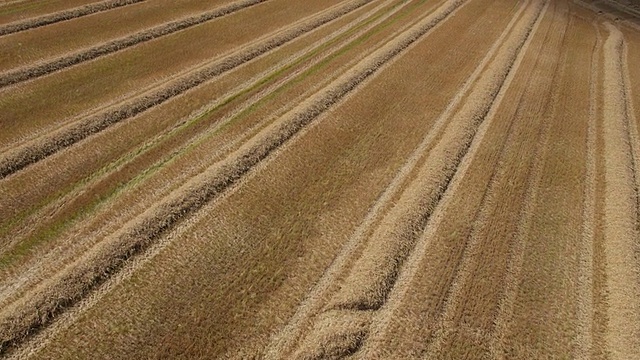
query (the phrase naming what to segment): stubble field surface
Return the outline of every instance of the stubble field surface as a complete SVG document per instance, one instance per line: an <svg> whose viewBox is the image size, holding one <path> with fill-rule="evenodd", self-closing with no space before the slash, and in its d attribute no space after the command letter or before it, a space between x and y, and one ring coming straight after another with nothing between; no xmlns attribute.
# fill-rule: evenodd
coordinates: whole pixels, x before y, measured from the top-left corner
<svg viewBox="0 0 640 360"><path fill-rule="evenodd" d="M0 357L15 359L140 359L144 358L225 359L640 359L640 1L624 0L176 0L31 1L0 0Z"/></svg>

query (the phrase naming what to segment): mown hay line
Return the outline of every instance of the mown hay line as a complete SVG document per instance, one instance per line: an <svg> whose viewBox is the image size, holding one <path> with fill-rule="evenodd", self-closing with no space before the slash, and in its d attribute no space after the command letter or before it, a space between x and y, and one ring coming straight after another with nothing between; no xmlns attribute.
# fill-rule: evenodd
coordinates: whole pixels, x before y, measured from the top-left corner
<svg viewBox="0 0 640 360"><path fill-rule="evenodd" d="M327 297L332 285L338 277L343 275L359 249L364 245L364 236L371 231L373 226L384 214L392 199L399 193L413 169L422 161L427 150L439 136L451 117L498 49L529 2L525 1L474 71L467 79L435 122L433 127L418 146L414 150L390 183L346 244L325 274L308 296L304 303L300 305L295 315L283 330L272 339L266 354L270 358L285 357L301 336L305 328L315 314L319 313Z"/></svg>
<svg viewBox="0 0 640 360"><path fill-rule="evenodd" d="M320 53L318 57L308 64L283 78L279 78L276 82L258 92L241 104L229 114L219 119L212 125L198 135L182 144L183 145L166 157L153 164L150 168L158 168L171 159L176 159L187 152L194 146L201 143L223 126L231 121L240 113L261 101L262 97L273 92L305 71L342 49L342 45ZM52 259L60 257L62 252L67 256L69 249L49 251L39 259L37 265L33 264L26 269L16 270L14 274L19 274L19 284L5 287L0 286L0 307L10 297L16 297L16 288L23 286L26 277L35 282L36 273L42 274L44 264L57 269L56 265L51 264ZM323 38L323 43L313 46L312 51L319 50L328 42L347 32L361 22L367 19L395 0L387 0L359 17L353 22ZM215 153L210 154L212 159L218 158L255 135L266 123L260 122L227 143L221 144L216 148ZM242 92L253 87L274 72L278 72L281 68L289 66L308 55L309 49L305 48L282 63L252 79L252 82L243 85L234 91ZM345 44L355 39L381 23L398 11L402 9L401 5L383 16L340 41ZM227 98L235 96L236 92L230 92L195 114L193 118L185 121L182 126L188 126L192 121L196 121L212 107L216 107L225 102ZM328 84L329 79L321 84L316 84L309 89L316 89L312 92L304 93L290 102L296 104ZM66 195L58 201L49 205L49 209L59 207L61 203L71 201L77 192L74 192ZM133 151L134 154L139 155L153 147L154 143L147 143L137 151ZM25 237L24 236L15 240L4 249L0 250L0 256ZM89 191L85 188L100 180L99 177L75 191ZM172 136L180 128L173 128L166 136ZM105 170L101 175L112 173L113 169ZM37 219L44 211L32 216ZM140 181L142 177L136 177L134 181ZM293 105L282 111L283 112L290 109ZM267 121L275 120L270 117ZM73 254L67 257L72 258ZM123 162L119 162L120 167Z"/></svg>
<svg viewBox="0 0 640 360"><path fill-rule="evenodd" d="M44 26L59 22L68 20L124 6L146 1L147 0L108 0L91 4L38 17L19 21L0 26L0 36L6 35L26 30Z"/></svg>
<svg viewBox="0 0 640 360"><path fill-rule="evenodd" d="M198 210L229 187L238 182L241 178L329 108L338 102L365 80L373 75L386 63L407 48L461 4L462 0L451 0L451 7L433 18L427 24L421 23L407 31L397 39L387 44L359 63L324 89L286 114L232 154L225 160L213 165L141 215L125 224L120 231L101 242L92 250L26 295L22 301L14 303L0 312L0 353L15 347L31 334L46 326L59 314L80 300L122 268L130 258L142 252L187 216Z"/></svg>
<svg viewBox="0 0 640 360"><path fill-rule="evenodd" d="M534 23L535 16L528 26L518 30L508 41L507 50L499 53L494 61L474 87L468 97L475 101L464 103L461 109L457 112L440 140L431 151L417 179L407 187L398 203L389 213L370 241L370 247L365 256L358 260L359 266L355 266L349 281L353 286L345 287L345 291L336 295L332 305L342 308L378 309L384 302L397 276L403 260L412 249L413 245L424 229L432 212L457 170L459 164L466 153L479 126L489 111Z"/></svg>
<svg viewBox="0 0 640 360"><path fill-rule="evenodd" d="M428 224L416 244L415 249L407 259L406 269L398 275L398 279L384 306L380 309L371 326L371 344L363 349L364 356L378 357L380 349L376 348L376 344L384 342L386 337L391 336L388 332L389 326L399 308L403 306L403 300L412 285L412 280L416 275L429 247L430 242L439 226L445 219L445 213L447 206L458 193L459 189L468 170L489 129L497 111L517 72L528 47L549 5L548 3L536 3L537 11L532 11L527 14L533 18L521 20L522 24L518 24L510 38L504 42L504 47L501 52L489 66L485 74L479 81L483 83L476 86L468 98L474 94L483 93L489 83L498 82L499 88L493 96L487 94L483 100L475 104L480 108L487 108L483 121L477 125L477 132L468 146L468 150L463 157L455 174L441 201L435 209ZM469 120L469 110L473 107L467 104L466 111L461 110L455 117L462 118L466 115ZM507 72L502 76L495 76L502 72Z"/></svg>
<svg viewBox="0 0 640 360"><path fill-rule="evenodd" d="M0 179L7 176L49 156L114 124L132 117L185 92L223 73L233 69L310 31L352 11L372 1L373 0L356 0L335 10L328 12L271 36L261 42L238 51L221 59L206 67L174 81L154 92L140 96L129 102L117 107L65 126L38 139L31 140L25 144L5 152L0 160Z"/></svg>
<svg viewBox="0 0 640 360"><path fill-rule="evenodd" d="M0 88L40 77L63 69L72 66L123 50L129 47L180 31L236 12L241 10L264 2L269 0L241 0L204 13L164 24L145 30L83 50L34 65L9 71L0 74Z"/></svg>
<svg viewBox="0 0 640 360"><path fill-rule="evenodd" d="M610 33L604 44L604 117L605 125L603 129L605 162L604 234L608 298L608 317L609 321L605 337L610 355L615 359L630 359L640 357L640 296L638 266L635 257L635 243L638 239L637 224L637 206L634 179L633 160L628 131L629 126L626 105L622 64L624 36L613 24L605 23Z"/></svg>
<svg viewBox="0 0 640 360"><path fill-rule="evenodd" d="M332 310L319 315L310 331L316 336L305 338L306 342L292 355L291 359L310 360L335 359L341 359L347 356L355 354L362 345L366 337L373 312L369 311L345 310ZM335 329L340 329L340 331L335 331Z"/></svg>
<svg viewBox="0 0 640 360"><path fill-rule="evenodd" d="M466 103L451 122L439 143L430 151L430 155L423 166L420 173L402 194L397 204L384 219L374 233L362 257L358 258L340 291L332 298L326 309L333 311L340 309L344 311L376 311L383 305L399 273L403 260L410 254L412 244L422 231L421 227L428 219L431 212L438 202L453 175L460 160L468 148L475 131L486 115L513 63L502 64L504 69L489 69L473 88L470 96L481 99L476 103ZM310 333L307 343L313 343L316 334ZM521 44L514 50L517 55ZM499 57L506 57L503 52ZM334 329L336 333L342 329Z"/></svg>
<svg viewBox="0 0 640 360"><path fill-rule="evenodd" d="M358 23L364 20L374 12L382 8L382 4L354 21L355 23L342 28L325 37L320 44L311 44L310 46L290 55L283 61L261 72L196 110L186 117L178 121L176 126L168 129L161 133L155 134L153 138L149 138L143 145L120 158L98 172L102 175L110 174L125 163L125 158L129 161L145 153L159 143L199 121L209 113L229 103L239 96L255 89L281 71L296 65L299 61L303 61L310 52L316 52L328 43L352 29ZM274 83L246 101L252 104L239 106L231 114L216 120L216 124L201 136L205 136L209 133L214 132L238 114L281 85L302 72L320 62L319 58L283 78L278 78ZM355 35L351 35L346 41L352 40L357 34L361 34L379 22L375 22L360 30ZM7 251L7 247L0 249L1 254ZM63 198L59 200L64 203L70 199ZM192 142L197 143L203 140L199 138ZM91 180L99 180L92 176ZM16 241L15 237L12 242ZM87 185L86 181L83 185Z"/></svg>

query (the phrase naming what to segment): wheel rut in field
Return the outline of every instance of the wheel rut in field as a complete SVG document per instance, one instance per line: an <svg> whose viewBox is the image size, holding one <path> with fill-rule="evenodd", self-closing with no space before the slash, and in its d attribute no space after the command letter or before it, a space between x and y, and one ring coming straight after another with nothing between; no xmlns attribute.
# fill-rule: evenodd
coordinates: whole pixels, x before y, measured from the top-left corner
<svg viewBox="0 0 640 360"><path fill-rule="evenodd" d="M89 117L67 125L44 136L5 152L0 159L0 180L24 168L111 126L117 123L130 118L200 85L296 38L346 14L372 1L373 0L357 0L327 13L270 36L258 43L237 51L202 68L173 81L157 90L142 95L124 104Z"/></svg>
<svg viewBox="0 0 640 360"><path fill-rule="evenodd" d="M156 206L124 225L119 232L101 243L93 250L28 294L25 301L3 310L0 316L0 342L2 351L15 347L31 334L46 326L59 314L77 302L119 270L132 257L142 252L156 240L190 214L196 211L236 182L318 117L379 70L383 65L403 51L451 13L462 1L451 1L450 6L429 19L410 29L372 54L311 98L298 106L271 125L220 163L215 164L164 199Z"/></svg>
<svg viewBox="0 0 640 360"><path fill-rule="evenodd" d="M11 34L64 21L96 13L146 1L147 0L108 0L83 6L46 15L24 20L15 22L0 26L0 36Z"/></svg>
<svg viewBox="0 0 640 360"><path fill-rule="evenodd" d="M514 62L542 11L543 5L538 10L530 13L525 24L521 25L510 38L482 77L471 91L470 97L480 100L464 104L449 124L439 143L435 145L417 177L403 192L399 200L381 222L372 235L362 256L356 260L341 289L331 299L323 311L338 315L342 312L350 313L354 311L377 312L385 303L402 269L403 262L411 253L418 238L423 231L433 211L445 192L459 165L466 153L479 126L489 111L513 66ZM300 358L314 358L319 356L316 335L312 332L307 335L298 352ZM336 334L341 333L341 329L337 328L332 330Z"/></svg>
<svg viewBox="0 0 640 360"><path fill-rule="evenodd" d="M41 77L64 69L76 65L123 50L130 47L184 30L233 13L269 0L241 0L204 13L164 24L89 48L30 66L8 71L0 75L0 88Z"/></svg>
<svg viewBox="0 0 640 360"><path fill-rule="evenodd" d="M498 305L499 312L497 317L494 321L499 329L503 325L513 309L513 301L516 293L523 261L524 251L526 247L525 238L530 228L532 214L541 177L544 158L549 138L549 122L546 118L540 125L540 129L535 135L536 142L534 160L528 168L526 177L528 184L524 202L520 209L520 216L503 286L505 288L503 297ZM441 324L427 353L434 357L443 357L447 352L445 342L462 326L458 322L461 304L468 295L464 291L469 282L473 280L473 264L479 262L481 257L481 248L485 239L479 235L481 225L474 226L466 245L462 258L457 266L458 270L451 286L441 317ZM473 224L483 224L489 222L489 215L487 203L492 203L490 192L495 190L497 184L498 172L505 161L502 159L500 164L495 168L484 194ZM503 157L506 143L510 141L514 135L510 128L509 136L502 149ZM499 351L494 352L496 358L501 358ZM489 337L490 341L496 337ZM500 347L494 345L494 349ZM452 189L451 193L457 192Z"/></svg>

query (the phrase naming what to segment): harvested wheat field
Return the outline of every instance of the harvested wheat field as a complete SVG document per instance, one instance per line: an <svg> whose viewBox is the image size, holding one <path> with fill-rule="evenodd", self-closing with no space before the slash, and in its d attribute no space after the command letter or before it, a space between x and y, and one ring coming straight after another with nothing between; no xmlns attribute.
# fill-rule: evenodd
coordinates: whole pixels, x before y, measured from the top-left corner
<svg viewBox="0 0 640 360"><path fill-rule="evenodd" d="M640 359L640 0L5 0L0 2L0 358L23 359Z"/></svg>

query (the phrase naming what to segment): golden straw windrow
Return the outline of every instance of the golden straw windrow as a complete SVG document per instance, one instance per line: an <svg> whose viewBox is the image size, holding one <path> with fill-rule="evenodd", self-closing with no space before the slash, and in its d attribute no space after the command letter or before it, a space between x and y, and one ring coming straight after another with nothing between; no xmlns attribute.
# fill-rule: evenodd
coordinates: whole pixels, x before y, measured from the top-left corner
<svg viewBox="0 0 640 360"><path fill-rule="evenodd" d="M124 7L43 27L6 36L0 37L0 46L5 49L7 56L0 58L0 73L31 67L74 53L92 48L163 25L200 15L235 2L234 0L215 0L204 3L196 0L182 0L178 1L156 0L151 2L145 1L132 6ZM82 31L88 27L92 27L92 32ZM26 43L32 44L33 48L22 45Z"/></svg>
<svg viewBox="0 0 640 360"><path fill-rule="evenodd" d="M182 161L174 161L167 168L168 172L163 170L141 184L148 184L143 187L135 183L137 189L128 192L108 206L105 211L99 211L101 222L85 221L89 224L79 224L80 228L76 226L64 233L70 233L68 241L61 236L62 242L56 238L55 244L59 246L64 244L65 250L62 254L49 244L40 252L43 258L30 256L32 264L37 268L37 272L31 271L35 268L22 266L11 270L12 275L7 277L8 286L13 286L17 283L21 291L14 290L11 296L22 293L29 283L41 276L61 267L64 263L64 259L72 259L73 254L80 248L89 246L91 242L86 240L81 242L73 239L102 236L109 227L105 222L117 226L135 211L143 211L148 206L152 206L154 196L162 196L173 189L184 179L188 178L190 173L195 174L199 170L188 165L203 161L199 154L206 154L211 151L217 151L213 145L219 143L219 139L214 138L199 146L206 145L203 149L196 148L188 152L188 158L182 157ZM8 301L6 291L3 295L3 301ZM25 284L25 278L32 278L29 282ZM149 194L149 190L153 190L153 195ZM214 161L217 156L208 161ZM55 252L59 254L52 257ZM17 244L18 249L22 244ZM68 246L74 246L73 250ZM100 226L99 230L95 226ZM78 233L79 228L82 232Z"/></svg>
<svg viewBox="0 0 640 360"><path fill-rule="evenodd" d="M640 353L640 276L637 259L638 219L638 191L634 177L634 158L629 130L628 94L625 90L623 59L624 38L622 32L610 23L605 23L608 34L603 46L604 59L603 70L603 110L604 170L605 190L603 214L607 286L608 316L609 324L605 338L612 357L618 359L634 357Z"/></svg>
<svg viewBox="0 0 640 360"><path fill-rule="evenodd" d="M386 211L397 196L402 185L415 170L416 166L449 118L452 111L457 108L463 97L480 74L487 62L493 55L515 20L515 18L510 21L505 30L496 41L484 58L465 82L461 89L451 100L442 114L438 117L429 133L413 151L410 157L385 190L352 237L332 266L287 326L274 340L269 350L271 357L278 353L280 357L287 353L286 347L290 347L300 338L302 329L309 326L312 312L318 313L323 305L328 292L332 291L333 284L349 266L349 258L354 256L360 249L363 237L368 235L374 223L379 223L382 214ZM366 326L358 325L361 329L353 334L358 334L350 346L362 340L367 331ZM495 16L503 16L503 12L496 12ZM349 314L343 311L342 315L348 318ZM484 10L491 11L491 7ZM336 350L341 349L340 345ZM518 11L522 10L523 6Z"/></svg>
<svg viewBox="0 0 640 360"><path fill-rule="evenodd" d="M481 56L482 54L481 49L482 51L482 47L478 45L478 51L474 52L475 56ZM441 32L440 35L440 41L446 41L446 32ZM409 62L404 66L408 66L405 68L410 71L411 67L406 65L412 64ZM468 13L468 17L474 13L470 9ZM455 56L455 51L451 51L451 56ZM426 43L424 49L429 49L428 43L427 45ZM355 100L359 97L355 96L350 98ZM420 58L419 53L413 58ZM481 4L476 4L476 6L480 7L483 5ZM441 74L440 79L445 79L442 77L445 74ZM384 96L384 92L381 92L381 96ZM461 62L460 65L464 65L464 62ZM416 100L420 100L420 97L417 97ZM372 83L372 85L376 83L377 80ZM463 21L462 18L461 20L457 20L459 21ZM394 117L390 117L391 120ZM359 118L364 118L362 117L356 117ZM408 87L409 89L412 87ZM349 108L351 107L347 107L347 109ZM356 107L359 108L361 107Z"/></svg>
<svg viewBox="0 0 640 360"><path fill-rule="evenodd" d="M640 66L640 4L635 0L221 0L42 1L7 0L0 7L0 127L0 356L12 359L92 358L357 359L640 359Z"/></svg>
<svg viewBox="0 0 640 360"><path fill-rule="evenodd" d="M246 174L252 168L323 112L338 101L377 70L381 66L414 42L455 9L461 2L453 1L432 17L405 32L397 39L384 46L360 62L321 91L304 102L267 127L223 161L216 163L165 198L162 202L131 221L109 239L102 242L94 249L43 284L25 295L26 300L11 304L0 313L2 328L1 339L3 348L8 347L28 335L33 329L47 324L58 312L76 302L90 290L104 281L123 265L123 261L141 251L153 241L175 225L185 215L198 209ZM317 22L326 19L322 17Z"/></svg>
<svg viewBox="0 0 640 360"><path fill-rule="evenodd" d="M95 0L37 0L33 1L25 0L7 0L0 3L0 24L5 24L22 20L50 14L96 2Z"/></svg>
<svg viewBox="0 0 640 360"><path fill-rule="evenodd" d="M0 162L0 177L5 177L19 170L114 124L132 117L185 92L203 83L292 40L369 2L371 0L359 0L338 8L333 11L323 14L284 31L265 38L260 42L237 51L214 62L172 81L158 89L152 90L116 107L64 126L53 131L40 138L28 141L2 154Z"/></svg>
<svg viewBox="0 0 640 360"><path fill-rule="evenodd" d="M216 9L175 21L163 24L147 29L88 48L68 54L24 66L15 66L17 61L23 62L25 57L19 51L6 53L6 59L16 59L2 67L8 69L0 74L0 88L46 75L83 62L88 61L164 36L201 24L263 2L267 0L244 0L220 6ZM35 42L29 39L13 38L6 41L10 44L19 44L23 42ZM63 33L77 34L78 30L65 28ZM109 19L89 19L93 22L98 21L109 21ZM49 39L44 39L49 43L58 44L59 39L53 42ZM58 29L50 32L57 35L62 30ZM17 45L17 50L24 49L21 45ZM95 43L96 39L94 35L91 42ZM68 43L74 40L63 39ZM40 52L46 43L39 47ZM30 36L39 37L38 33ZM42 54L36 55L45 58ZM86 27L87 23L80 26Z"/></svg>
<svg viewBox="0 0 640 360"><path fill-rule="evenodd" d="M439 143L431 150L430 154L435 154L439 146L443 154L456 154L446 148L452 146L460 146L463 152L459 159L463 158L477 127L481 123L499 92L520 49L524 44L542 9L539 4L532 8L526 11L520 23L504 41L504 46L498 52L468 94L487 94L482 101L480 96L473 96L480 101L471 103L464 103L452 116L451 123L442 136ZM387 340L375 325L372 330L372 342L369 348L365 342L365 356L389 356L381 342ZM411 192L419 192L423 189L440 189L444 192L446 187L434 185L426 186L422 179L429 179L428 176L423 175L418 177L408 189L402 195L409 201L413 199L426 199L430 197L413 194ZM419 353L420 349L415 342L410 352L403 352L407 349L397 349L402 352L390 356L408 356L413 352ZM431 156L426 160L421 172L425 173L432 170L435 165L429 164ZM468 139L454 137L467 133ZM392 306L394 290L392 290L389 306ZM385 231L386 224L383 223L379 231ZM444 266L441 270L446 271L452 268ZM399 340L403 337L397 338L393 336L387 338ZM405 327L409 332L416 328ZM407 269L408 273L413 273L413 269ZM388 224L398 224L390 220ZM467 131L462 131L463 127L467 127ZM391 217L395 212L390 212ZM383 306L382 311L387 311ZM452 161L444 161L445 164ZM443 260L448 259L444 255ZM380 316L385 317L384 312ZM432 279L438 281L437 277ZM431 210L436 206L432 205ZM460 241L461 246L464 241ZM403 272L399 272L401 277ZM429 207L425 208L429 211Z"/></svg>
<svg viewBox="0 0 640 360"><path fill-rule="evenodd" d="M164 99L177 95L176 89L190 88L207 79L208 70L230 69L265 53L294 39L370 1L340 3L336 0L307 2L304 6L290 0L281 0L276 2L270 1L158 39L135 46L119 52L113 56L102 57L35 80L18 84L2 90L0 124L6 131L0 132L0 148L3 153L8 149L24 146L72 124L82 123L110 112L126 113L131 110L118 111L137 100L151 107L149 100L154 97ZM261 25L255 15L265 11L272 11L271 20L261 27L261 37L246 31L230 31L233 27L244 26L251 27ZM169 87L170 82L174 91L160 91Z"/></svg>
<svg viewBox="0 0 640 360"><path fill-rule="evenodd" d="M3 282L11 280L8 272L22 271L15 268L14 263L24 257L35 259L44 254L50 257L54 249L49 247L38 253L32 252L36 246L55 236L66 237L70 233L61 231L78 219L86 218L86 214L95 211L98 205L111 199L122 191L123 186L135 185L146 172L138 175L135 169L140 166L158 167L154 161L162 165L179 153L189 149L188 140L214 124L213 133L217 133L218 121L228 113L228 109L193 116L194 101L182 101L177 104L168 103L123 128L116 128L106 133L104 141L100 140L101 147L96 148L93 143L83 143L63 153L14 176L2 184L2 192L12 199L0 208L6 220L3 224L2 245ZM237 74L232 74L191 94L190 100L198 100L206 109L209 96L218 93L224 96L232 96L238 90L241 96L248 89L243 85L233 90L238 81L242 82L258 70L258 77L250 79L248 93L270 91L269 87L261 89L262 82L273 78L273 69L262 75L260 67L282 57L277 52ZM310 50L303 48L319 39L331 39L324 36L339 28L332 36L338 36L345 31L343 41L347 41L352 35L343 26L357 17L347 17L344 22L328 28L299 43L284 47L282 51L286 53L297 48L301 49L300 57ZM286 59L278 66L310 66L321 60L320 56L323 46L321 42L304 63ZM152 126L164 125L167 132L160 135L155 144L145 143L150 133L162 128ZM294 72L272 85L271 90L286 85L286 80L295 82L296 67L286 70ZM80 236L86 239L79 244L90 244L97 234L84 232L80 234L75 231L75 238ZM167 178L177 182L190 172L178 169ZM61 170L59 179L38 175L49 172L52 167ZM18 185L25 182L42 183L35 188L27 189ZM125 213L117 209L118 216L131 214L131 207L125 204ZM29 223L45 218L40 227L30 228ZM60 193L56 183L63 187L69 180L73 181L67 189ZM225 95L220 85L225 83L232 92ZM140 197L132 203L145 206L145 199ZM98 222L103 228L111 222L103 218ZM87 158L87 151L95 153L100 158ZM215 152L215 143L206 143ZM199 161L201 155L195 154L194 160ZM381 15L390 15L384 9ZM280 70L276 66L275 73L279 74ZM250 97L242 101L253 101ZM175 100L189 100L184 97ZM25 276L33 271L25 271ZM169 118L167 111L173 113ZM119 159L113 155L124 156ZM12 221L12 217L21 220ZM234 125L229 130L237 129ZM70 253L68 248L63 253Z"/></svg>
<svg viewBox="0 0 640 360"><path fill-rule="evenodd" d="M90 4L75 8L37 17L0 25L0 36L14 33L48 25L58 22L72 19L111 9L141 2L147 0L106 0L104 1Z"/></svg>
<svg viewBox="0 0 640 360"><path fill-rule="evenodd" d="M6 245L2 257L5 266L11 265L4 274L5 286L16 275L23 281L33 268L16 267L16 262L23 264L26 260L39 262L39 271L51 271L41 266L56 254L72 259L74 252L67 246L62 254L53 246L66 238L76 247L85 247L92 243L91 238L95 238L99 227L100 234L120 224L136 212L142 212L160 196L164 196L179 185L238 147L280 113L291 107L288 101L297 93L307 91L320 88L327 83L318 69L345 71L355 55L361 57L374 50L369 47L380 37L390 36L385 31L398 31L390 21L411 13L411 7L395 6L396 2L386 1L358 16L363 19L374 13L382 16L350 35L350 27L340 28L332 36L344 36L340 42L332 42L331 52L320 51L328 45L322 42L316 50L303 48L301 55L310 57L283 74L296 69L265 89L258 87L255 94L240 102L237 109L215 108L192 118L157 138L154 145L145 144L133 151L133 158L126 154L118 166L105 174L100 170L95 178L87 183L81 181L75 189L40 210L30 210L17 204L48 196L45 186L38 196L36 191L21 191L17 185L12 193L16 199L13 213L24 211L34 212L23 220L12 225L15 238L5 238L13 245ZM38 165L11 178L6 184L36 181L40 178L34 168L41 168L43 172L52 167L76 166L77 159L85 160L85 150L75 147L53 159L58 163ZM136 120L130 128L132 132L141 134L131 140L138 139L154 129L140 126L162 121L167 109L185 112L178 103L151 113L153 121L145 120L146 116ZM90 218L73 226L61 224L68 228L54 238L46 231L60 229L57 225L72 213L74 218L85 219L87 211L99 211L100 222ZM123 147L122 139L128 130L116 128L101 144L116 144L114 149L105 146L105 150L114 151ZM156 161L161 165L151 165L155 170L135 176L134 168L149 166L149 161ZM47 213L48 219L38 228L29 227L30 219L38 218ZM95 164L88 163L70 172L81 173ZM329 39L321 32L308 40ZM268 91L272 101L266 102L259 100ZM203 89L201 96L206 96L215 86ZM97 202L90 194L105 194ZM232 77L227 80L232 85L237 78ZM41 239L49 234L50 243ZM23 253L28 245L32 254ZM104 202L105 209L95 208ZM63 184L67 177L62 176L59 181ZM56 264L50 269L56 269L62 265ZM84 237L82 242L71 240ZM344 24L354 20L347 17Z"/></svg>

